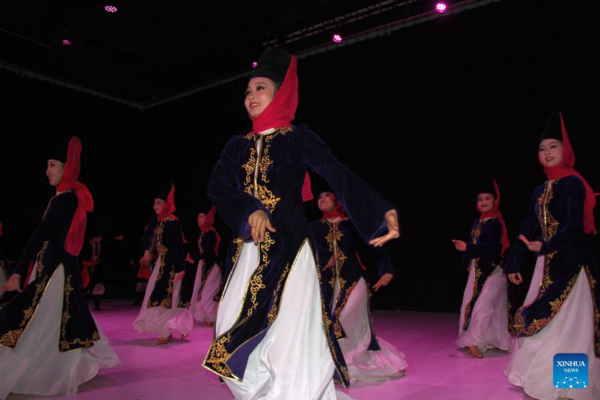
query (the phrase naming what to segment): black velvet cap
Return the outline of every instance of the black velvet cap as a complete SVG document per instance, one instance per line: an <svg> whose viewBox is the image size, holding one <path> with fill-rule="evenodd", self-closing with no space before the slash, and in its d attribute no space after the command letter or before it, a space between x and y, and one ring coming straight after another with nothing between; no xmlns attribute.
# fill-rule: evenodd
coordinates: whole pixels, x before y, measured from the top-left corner
<svg viewBox="0 0 600 400"><path fill-rule="evenodd" d="M48 155L48 160L52 159L53 160L57 160L66 165L68 150L68 146L72 136L65 136L62 141L56 144L51 150Z"/></svg>
<svg viewBox="0 0 600 400"><path fill-rule="evenodd" d="M168 182L163 182L159 187L155 195L155 198L161 199L165 201L166 202L172 188L172 184Z"/></svg>
<svg viewBox="0 0 600 400"><path fill-rule="evenodd" d="M548 119L543 133L539 140L540 144L543 140L550 139L554 139L558 140L562 142L563 139L561 122L559 112L557 111L552 114Z"/></svg>
<svg viewBox="0 0 600 400"><path fill-rule="evenodd" d="M265 50L259 59L257 67L253 69L250 75L250 78L261 77L266 77L272 80L279 86L283 83L288 69L290 65L292 58L291 54L282 49L276 48Z"/></svg>

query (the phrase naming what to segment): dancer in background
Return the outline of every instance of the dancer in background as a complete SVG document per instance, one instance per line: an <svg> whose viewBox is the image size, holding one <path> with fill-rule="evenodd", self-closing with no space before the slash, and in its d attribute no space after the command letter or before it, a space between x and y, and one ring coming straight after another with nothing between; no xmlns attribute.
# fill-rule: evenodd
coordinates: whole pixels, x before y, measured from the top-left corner
<svg viewBox="0 0 600 400"><path fill-rule="evenodd" d="M368 275L359 258L357 251L358 244L362 239L350 219L346 216L342 205L333 192L328 190L320 193L318 199L318 207L323 213L323 218L310 224L315 239L320 262L333 271L332 278L329 282L324 282L333 293L330 309L335 334L345 358L351 382L387 380L403 376L407 366L403 353L399 352L395 347L374 333L370 287ZM372 288L376 291L389 284L393 277L393 267L387 254L381 247L373 250L377 260L379 280Z"/></svg>
<svg viewBox="0 0 600 400"><path fill-rule="evenodd" d="M500 204L500 192L496 181L491 179L479 189L476 206L481 216L473 222L469 244L459 240L453 240L456 249L464 253L463 258L463 265L469 272L469 277L464 293L460 317L458 347L467 349L467 355L481 359L490 346L503 350L510 350L512 340L508 329L507 306L507 280L502 270L503 256L505 251L509 246L507 230L499 208Z"/></svg>
<svg viewBox="0 0 600 400"><path fill-rule="evenodd" d="M13 263L8 260L2 253L1 248L0 249L0 308L4 304L9 301L12 296L14 292L5 293L4 287L7 283L10 276L13 272L14 267ZM0 220L0 238L4 237L3 236L3 224Z"/></svg>
<svg viewBox="0 0 600 400"><path fill-rule="evenodd" d="M84 291L87 295L91 295L94 299L94 311L100 311L101 299L105 291L104 280L104 267L102 263L102 243L103 233L97 228L94 229L90 235L90 240L84 246L84 250L81 255L81 261L83 268L82 273L83 287Z"/></svg>
<svg viewBox="0 0 600 400"><path fill-rule="evenodd" d="M509 382L524 389L526 394L537 399L549 399L564 398L583 400L600 399L600 280L589 236L597 233L594 222L593 212L596 202L595 194L583 177L574 169L575 158L561 114L556 112L549 120L539 143L538 158L543 167L548 180L534 191L528 214L520 230L519 240L514 245L505 265L505 271L514 285L523 283L520 271L526 252L531 251L538 254L535 270L524 305L516 310L513 329L519 335L513 356L505 372ZM553 382L554 356L559 353L584 353L588 358L589 381L586 388L570 388L562 382Z"/></svg>
<svg viewBox="0 0 600 400"><path fill-rule="evenodd" d="M92 196L85 185L79 182L81 143L77 137L72 137L68 142L64 142L50 155L46 172L50 185L57 188L56 196L52 197L40 224L31 237L4 290L19 292L0 312L0 399L6 398L9 393L43 395L74 394L79 386L95 377L100 369L116 367L120 362L89 310L82 291L81 270L77 259L83 244L87 214L93 210ZM35 279L22 290L22 279L26 276L29 260L34 259L36 252Z"/></svg>
<svg viewBox="0 0 600 400"><path fill-rule="evenodd" d="M332 324L320 290L320 269L315 261L310 231L303 209L302 189L308 167L320 174L336 190L363 238L378 246L400 235L397 214L393 206L335 159L324 142L305 125L292 127L298 99L295 57L280 49L270 49L262 55L248 82L244 104L253 124L253 132L247 135L232 137L226 145L209 181L207 193L220 215L233 231L235 236L227 258L229 276L221 299L215 324L215 338L206 355L204 367L221 376L237 399L277 398L282 399L336 399L333 378L335 370L344 385L348 384L349 374L334 334Z"/></svg>
<svg viewBox="0 0 600 400"><path fill-rule="evenodd" d="M154 210L158 217L152 220L142 242L144 250L144 255L140 261L141 265L147 267L155 255L156 259L146 290L141 310L133 325L136 330L143 333L159 333L159 339L156 344L163 345L172 341L172 332L178 331L183 339L188 336L193 327L193 318L186 308L180 305L180 285L185 273L184 268L185 255L181 223L175 215L174 185L165 182L160 188L154 200Z"/></svg>

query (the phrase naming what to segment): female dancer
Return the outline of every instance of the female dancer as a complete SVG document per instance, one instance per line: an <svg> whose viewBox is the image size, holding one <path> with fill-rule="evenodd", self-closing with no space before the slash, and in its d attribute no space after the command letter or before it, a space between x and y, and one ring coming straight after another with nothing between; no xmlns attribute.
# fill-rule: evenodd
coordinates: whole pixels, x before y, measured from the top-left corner
<svg viewBox="0 0 600 400"><path fill-rule="evenodd" d="M402 376L407 366L404 357L394 346L375 335L374 331L368 277L356 251L357 242L362 240L351 221L345 214L342 205L332 191L322 191L318 198L318 207L323 213L323 219L314 222L310 225L316 241L318 254L322 263L329 260L325 268L334 270L331 281L325 282L333 291L331 306L331 316L335 334L345 358L351 382L362 381L385 380ZM375 253L379 266L379 280L373 287L375 291L389 283L393 277L393 268L389 258L383 249L377 249Z"/></svg>
<svg viewBox="0 0 600 400"><path fill-rule="evenodd" d="M301 194L307 168L311 168L325 178L336 190L362 236L376 247L400 235L397 214L392 205L335 159L324 142L305 125L296 128L291 125L298 102L296 59L283 50L275 49L265 51L251 75L244 103L253 123L251 134L230 138L211 176L207 190L208 196L235 235L227 260L229 274L215 322L215 338L204 361L204 367L223 377L236 398L333 399L336 395L333 384L334 369L344 384L348 384L349 376L320 289L320 271L315 261L310 230L305 218ZM389 233L379 237L388 227Z"/></svg>
<svg viewBox="0 0 600 400"><path fill-rule="evenodd" d="M182 339L189 335L193 326L193 319L190 313L180 302L180 283L184 276L184 262L185 258L181 223L174 214L175 210L174 193L174 185L168 183L161 185L154 201L154 210L158 217L152 220L142 242L144 254L140 261L141 266L147 266L151 261L153 253L156 257L156 262L147 286L141 310L133 324L135 329L140 332L152 333L156 332L160 335L157 344L162 345L172 342L172 331L180 331Z"/></svg>
<svg viewBox="0 0 600 400"><path fill-rule="evenodd" d="M469 276L462 303L459 328L459 338L456 342L459 348L467 348L467 354L476 358L482 358L489 345L504 350L510 350L511 338L508 330L507 307L506 277L502 270L502 259L504 252L509 246L507 231L499 209L500 201L500 192L495 179L492 186L486 185L479 190L476 207L481 214L473 223L470 243L458 240L453 240L456 249L464 253L463 260L463 266L469 270Z"/></svg>
<svg viewBox="0 0 600 400"><path fill-rule="evenodd" d="M56 187L57 193L50 201L41 223L32 235L4 290L19 292L0 312L0 399L6 398L10 392L24 394L45 395L72 394L77 392L77 387L95 377L101 368L111 368L120 364L120 360L114 352L90 312L82 293L81 272L77 257L83 244L87 213L93 210L92 196L85 185L79 182L81 143L77 137L73 137L61 145L49 158L46 172L50 185ZM26 275L30 260L37 254L33 282L21 290L21 279Z"/></svg>
<svg viewBox="0 0 600 400"><path fill-rule="evenodd" d="M512 249L504 269L512 283L522 284L520 268L527 249L538 254L537 263L524 305L516 311L513 328L519 337L513 357L505 371L510 383L522 387L529 396L539 399L561 398L580 399L600 399L600 292L599 277L588 234L595 234L593 211L596 201L592 189L574 168L575 158L561 115L557 113L549 120L539 146L538 158L548 178L546 182L535 190L528 214L521 228L519 240ZM588 356L589 381L586 388L567 389L561 382L552 382L554 357L557 353L582 353Z"/></svg>

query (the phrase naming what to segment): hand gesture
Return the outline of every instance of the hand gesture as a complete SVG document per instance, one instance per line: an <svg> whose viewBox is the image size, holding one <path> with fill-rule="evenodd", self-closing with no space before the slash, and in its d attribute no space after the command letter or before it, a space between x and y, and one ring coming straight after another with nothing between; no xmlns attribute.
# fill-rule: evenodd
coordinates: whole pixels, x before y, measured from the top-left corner
<svg viewBox="0 0 600 400"><path fill-rule="evenodd" d="M393 278L393 274L389 273L387 273L383 275L379 280L373 287L376 293L379 289L380 288L386 286L390 283Z"/></svg>
<svg viewBox="0 0 600 400"><path fill-rule="evenodd" d="M248 219L248 223L251 228L251 232L252 238L255 244L264 242L265 238L265 231L275 232L277 230L272 227L271 223L266 213L262 210L258 210L251 214Z"/></svg>
<svg viewBox="0 0 600 400"><path fill-rule="evenodd" d="M185 271L181 271L181 272L175 274L174 279L171 280L172 283L176 283L180 282L183 278L185 274Z"/></svg>
<svg viewBox="0 0 600 400"><path fill-rule="evenodd" d="M462 252L466 251L467 245L464 241L458 240L452 240L456 249L457 250Z"/></svg>
<svg viewBox="0 0 600 400"><path fill-rule="evenodd" d="M144 252L144 256L139 260L140 265L147 267L150 264L151 260L151 255L149 250L147 250Z"/></svg>
<svg viewBox="0 0 600 400"><path fill-rule="evenodd" d="M385 219L387 223L388 227L388 233L378 238L373 239L368 243L376 247L381 247L387 242L393 239L396 239L400 237L400 227L397 212L396 210L389 210L385 215Z"/></svg>
<svg viewBox="0 0 600 400"><path fill-rule="evenodd" d="M185 261L191 264L195 263L193 262L195 261L191 258L189 253L187 253L186 256Z"/></svg>
<svg viewBox="0 0 600 400"><path fill-rule="evenodd" d="M2 289L5 291L9 292L13 291L22 292L20 283L21 277L20 275L16 274L12 274L9 279L7 283Z"/></svg>
<svg viewBox="0 0 600 400"><path fill-rule="evenodd" d="M327 271L326 270L334 267L335 265L335 256L332 256L324 267L323 266L323 271Z"/></svg>
<svg viewBox="0 0 600 400"><path fill-rule="evenodd" d="M518 238L527 246L529 250L533 252L537 253L541 252L542 242L538 241L532 241L530 242L525 236L521 234Z"/></svg>
<svg viewBox="0 0 600 400"><path fill-rule="evenodd" d="M520 273L511 273L513 274L508 274L508 275L510 282L511 282L516 285L520 285L523 281L522 277Z"/></svg>

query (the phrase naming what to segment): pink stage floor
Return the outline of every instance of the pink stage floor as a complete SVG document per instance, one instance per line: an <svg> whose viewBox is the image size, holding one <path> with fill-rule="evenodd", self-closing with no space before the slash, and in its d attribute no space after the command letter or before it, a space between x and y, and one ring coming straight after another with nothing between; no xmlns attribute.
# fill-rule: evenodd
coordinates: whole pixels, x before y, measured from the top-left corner
<svg viewBox="0 0 600 400"><path fill-rule="evenodd" d="M445 314L377 311L375 318L376 331L378 335L390 342L405 354L409 366L405 377L398 380L379 383L357 385L345 392L358 400L389 399L423 400L434 399L454 400L463 399L483 399L487 400L530 399L521 390L510 385L502 373L509 360L508 353L499 351L489 351L483 359L470 358L456 348L455 343L458 330L458 314ZM233 398L225 385L219 383L218 377L200 367L212 336L212 328L204 328L198 325L186 340L174 340L170 345L156 346L156 336L136 332L131 327L139 309L121 301L103 301L103 311L93 313L122 361L122 365L112 370L104 370L93 380L81 386L77 395L54 397L62 398L123 400L127 399L146 400L154 399L167 400L205 399L216 400ZM20 395L8 399L29 399L35 397Z"/></svg>

